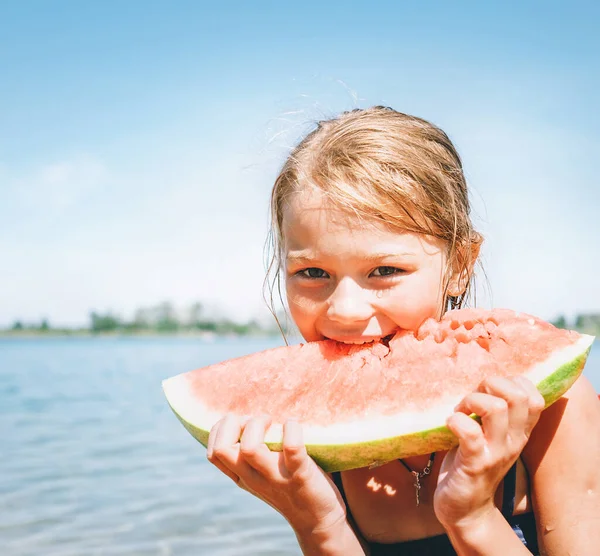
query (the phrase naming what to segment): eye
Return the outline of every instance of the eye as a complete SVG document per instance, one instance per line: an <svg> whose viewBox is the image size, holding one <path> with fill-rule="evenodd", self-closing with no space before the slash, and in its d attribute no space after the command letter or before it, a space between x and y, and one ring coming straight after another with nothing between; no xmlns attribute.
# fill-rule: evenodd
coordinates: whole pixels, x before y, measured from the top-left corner
<svg viewBox="0 0 600 556"><path fill-rule="evenodd" d="M328 274L322 269L314 267L311 267L298 272L302 276L312 279L327 278Z"/></svg>
<svg viewBox="0 0 600 556"><path fill-rule="evenodd" d="M375 269L371 275L377 277L384 277L389 276L405 272L399 268L391 266L380 266Z"/></svg>

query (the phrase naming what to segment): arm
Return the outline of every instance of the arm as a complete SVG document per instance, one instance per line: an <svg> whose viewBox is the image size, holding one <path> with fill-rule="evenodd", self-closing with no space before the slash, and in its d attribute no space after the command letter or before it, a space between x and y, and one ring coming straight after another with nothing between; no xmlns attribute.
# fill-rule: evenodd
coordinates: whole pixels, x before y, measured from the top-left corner
<svg viewBox="0 0 600 556"><path fill-rule="evenodd" d="M523 460L529 472L534 511L536 515L540 548L543 554L554 555L571 554L580 555L597 554L600 535L600 404L592 386L585 377L581 377L561 399L544 411L523 453Z"/></svg>
<svg viewBox="0 0 600 556"><path fill-rule="evenodd" d="M504 556L508 555L515 556L531 554L519 539L498 508L494 507L476 519L454 524L446 528L448 535L457 553L462 556Z"/></svg>
<svg viewBox="0 0 600 556"><path fill-rule="evenodd" d="M448 427L458 437L459 445L448 453L443 460L434 497L434 509L437 517L446 530L457 553L463 555L514 555L530 554L495 505L494 496L498 486L511 466L525 447L544 407L544 400L532 383L523 377L502 378L492 377L483 381L476 391L466 396L456 408L454 413L447 421ZM474 413L480 417L481 424L469 417Z"/></svg>
<svg viewBox="0 0 600 556"><path fill-rule="evenodd" d="M346 519L342 519L327 528L316 529L294 528L300 547L304 555L309 556L364 556L367 552L363 548L354 531Z"/></svg>
<svg viewBox="0 0 600 556"><path fill-rule="evenodd" d="M585 378L580 378L566 395L542 413L543 401L535 388L529 381L516 377L510 381L496 378L484 381L477 392L466 397L447 424L459 439L459 446L448 453L443 463L434 500L435 513L446 529L457 552L466 555L499 555L528 553L493 503L493 492L520 452L528 469L541 553L552 556L596 554L600 532L600 510L598 466L600 462L600 404L592 387ZM481 426L467 416L473 413L481 417Z"/></svg>
<svg viewBox="0 0 600 556"><path fill-rule="evenodd" d="M308 455L302 439L302 431L299 424L291 421L284 425L282 452L271 452L264 442L265 434L270 425L270 418L254 418L244 422L231 414L217 423L212 429L208 439L207 456L210 461L240 487L267 503L285 517L294 530L304 554L318 556L338 555L343 556L365 555L361 545L346 518L346 509L343 499L329 476L321 470Z"/></svg>

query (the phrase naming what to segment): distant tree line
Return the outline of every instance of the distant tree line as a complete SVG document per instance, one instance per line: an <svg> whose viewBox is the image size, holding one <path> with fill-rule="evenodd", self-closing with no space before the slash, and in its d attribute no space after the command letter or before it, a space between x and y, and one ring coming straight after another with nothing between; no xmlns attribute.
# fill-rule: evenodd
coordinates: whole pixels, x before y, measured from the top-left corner
<svg viewBox="0 0 600 556"><path fill-rule="evenodd" d="M197 303L181 311L177 311L170 302L165 302L156 306L137 310L133 319L128 322L111 313L102 314L95 312L90 312L90 331L96 333L122 331L127 332L139 332L150 331L162 333L169 333L199 331L213 333L221 335L230 334L242 335L263 334L272 331L254 320L243 323L235 322L227 318L208 317L204 313L202 304Z"/></svg>
<svg viewBox="0 0 600 556"><path fill-rule="evenodd" d="M23 331L27 330L44 332L51 329L48 319L42 319L39 324L34 324L24 323L20 320L15 321L9 330L19 331Z"/></svg>
<svg viewBox="0 0 600 556"><path fill-rule="evenodd" d="M576 330L583 333L600 336L600 313L590 313L577 315L573 321L569 321L564 315L561 315L551 323L555 326L559 328Z"/></svg>
<svg viewBox="0 0 600 556"><path fill-rule="evenodd" d="M269 326L252 319L246 322L235 322L231 318L211 316L207 313L201 303L196 303L183 309L178 310L169 302L164 302L155 306L137 309L132 320L127 320L112 312L106 312L90 311L89 316L89 323L87 327L71 328L53 328L47 319L43 319L39 324L26 324L19 320L14 322L10 330L16 332L42 333L47 332L79 333L86 332L94 334L113 333L172 333L201 332L218 335L262 335L278 333L279 329L275 323Z"/></svg>
<svg viewBox="0 0 600 556"><path fill-rule="evenodd" d="M73 333L90 333L94 334L113 333L176 333L197 332L212 333L218 335L262 335L279 333L279 329L273 318L271 325L263 324L254 319L244 322L236 322L226 317L210 316L201 303L195 303L188 307L178 310L169 302L164 302L157 305L136 310L133 319L127 320L109 311L104 313L93 311L89 313L89 326L70 328L52 327L48 319L43 319L38 323L30 324L17 319L8 330L17 333L43 333L56 332L68 334ZM562 314L551 323L560 328L575 330L600 337L600 313L578 314L571 322ZM286 333L290 331L285 318L280 318L280 322Z"/></svg>

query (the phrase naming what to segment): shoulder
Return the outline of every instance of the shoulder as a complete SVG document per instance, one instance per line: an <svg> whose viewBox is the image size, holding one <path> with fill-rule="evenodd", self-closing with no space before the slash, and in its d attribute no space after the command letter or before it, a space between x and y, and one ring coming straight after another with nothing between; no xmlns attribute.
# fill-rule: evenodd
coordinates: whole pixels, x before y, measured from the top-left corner
<svg viewBox="0 0 600 556"><path fill-rule="evenodd" d="M564 396L558 400L551 406L543 411L523 453L523 457L530 474L534 474L562 459L567 461L585 452L593 456L600 456L593 451L600 450L600 403L592 385L586 377L581 376ZM555 457L549 458L549 453ZM579 461L579 466L584 462ZM558 460L553 459L558 456ZM598 463L597 459L593 462Z"/></svg>
<svg viewBox="0 0 600 556"><path fill-rule="evenodd" d="M538 526L538 535L545 545L563 554L562 549L593 540L591 534L597 541L600 524L600 475L598 471L600 464L600 402L590 382L582 375L564 396L543 412L522 454L523 459L530 477L531 493Z"/></svg>

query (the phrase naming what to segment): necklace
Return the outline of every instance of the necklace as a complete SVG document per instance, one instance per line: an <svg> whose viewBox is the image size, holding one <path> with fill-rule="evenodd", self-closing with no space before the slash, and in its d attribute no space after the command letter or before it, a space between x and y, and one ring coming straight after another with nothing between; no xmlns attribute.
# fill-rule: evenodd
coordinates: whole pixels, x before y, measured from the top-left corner
<svg viewBox="0 0 600 556"><path fill-rule="evenodd" d="M418 507L420 503L419 492L422 487L421 483L421 479L425 477L431 473L431 471L435 456L435 452L430 455L427 465L420 471L415 471L410 468L402 459L399 460L406 469L412 474L414 478L414 482L416 501L416 506Z"/></svg>

